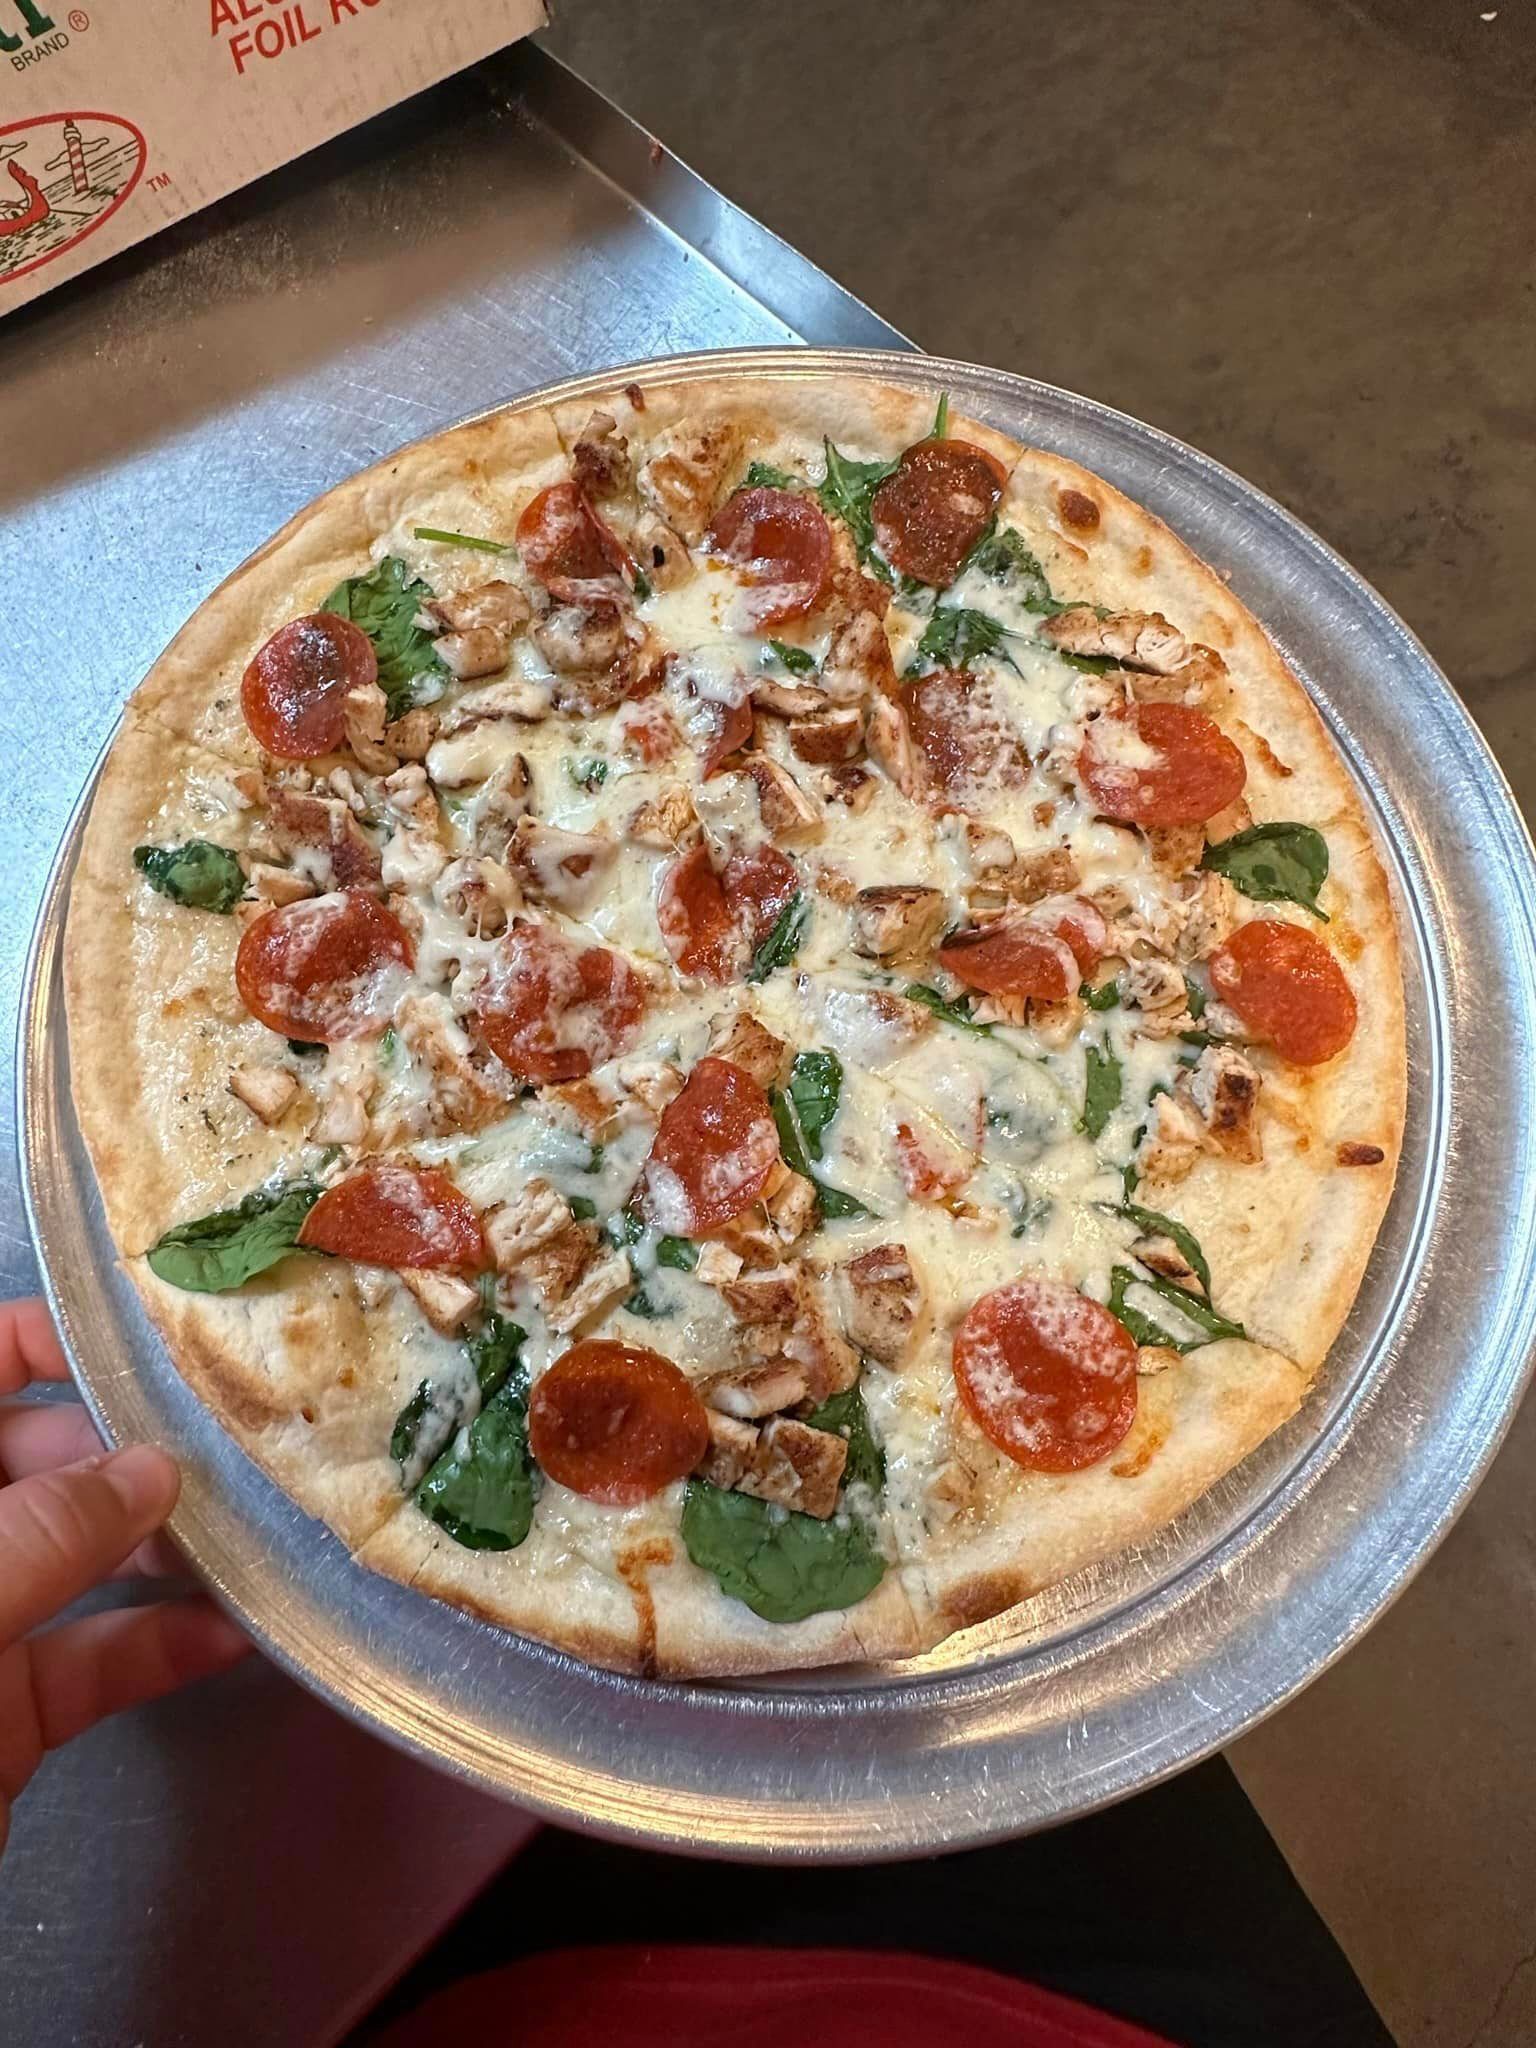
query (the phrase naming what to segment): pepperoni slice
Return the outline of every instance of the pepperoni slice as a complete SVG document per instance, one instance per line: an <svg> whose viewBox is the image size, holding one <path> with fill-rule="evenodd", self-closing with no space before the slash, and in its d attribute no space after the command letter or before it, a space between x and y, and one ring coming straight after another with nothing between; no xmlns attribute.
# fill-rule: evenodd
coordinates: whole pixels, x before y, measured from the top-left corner
<svg viewBox="0 0 1536 2048"><path fill-rule="evenodd" d="M284 1036L327 1044L383 1032L402 989L399 970L413 967L413 950L404 928L374 897L350 888L273 909L250 923L239 942L234 973L240 996L253 1017Z"/></svg>
<svg viewBox="0 0 1536 2048"><path fill-rule="evenodd" d="M898 1168L906 1191L913 1199L941 1204L964 1186L974 1173L974 1161L959 1149L931 1132L920 1133L909 1123L900 1120L895 1127Z"/></svg>
<svg viewBox="0 0 1536 2048"><path fill-rule="evenodd" d="M549 1478L587 1498L609 1506L634 1506L690 1473L705 1455L709 1438L706 1411L688 1379L673 1362L653 1350L608 1339L587 1339L576 1344L549 1367L532 1388L528 1413L530 1449Z"/></svg>
<svg viewBox="0 0 1536 2048"><path fill-rule="evenodd" d="M744 618L755 628L805 616L824 601L832 575L832 541L827 519L815 502L805 495L770 487L736 491L715 516L706 537L709 548L734 568L748 588L743 603Z"/></svg>
<svg viewBox="0 0 1536 2048"><path fill-rule="evenodd" d="M545 488L532 499L517 522L516 540L526 566L561 603L578 603L592 595L590 586L625 574L632 566L623 545L594 511L577 483L568 481Z"/></svg>
<svg viewBox="0 0 1536 2048"><path fill-rule="evenodd" d="M345 739L345 699L350 689L377 682L377 658L372 641L355 623L323 611L294 620L274 632L253 658L243 676L241 691L243 716L257 743L270 754L285 759L311 759L338 749Z"/></svg>
<svg viewBox="0 0 1536 2048"><path fill-rule="evenodd" d="M496 947L476 1001L472 1022L481 1039L510 1071L532 1084L572 1081L626 1051L645 1010L645 989L639 977L622 956L598 946L579 947L547 925L523 922L514 925Z"/></svg>
<svg viewBox="0 0 1536 2048"><path fill-rule="evenodd" d="M1096 905L1086 898L1079 896L1049 899L1034 905L1031 917L1065 942L1073 953L1081 978L1086 979L1092 976L1109 947L1109 932L1106 919Z"/></svg>
<svg viewBox="0 0 1536 2048"><path fill-rule="evenodd" d="M761 1087L739 1067L712 1055L698 1060L685 1085L664 1112L645 1170L647 1214L663 1232L695 1238L715 1234L759 1197L779 1158L778 1136L768 1099Z"/></svg>
<svg viewBox="0 0 1536 2048"><path fill-rule="evenodd" d="M724 983L733 979L744 963L743 942L719 876L714 872L706 847L701 842L671 864L663 879L657 901L658 926L665 946L682 974L709 982Z"/></svg>
<svg viewBox="0 0 1536 2048"><path fill-rule="evenodd" d="M648 694L626 705L615 722L615 730L625 751L635 756L648 765L655 765L671 756L678 744L679 734L666 705L653 695Z"/></svg>
<svg viewBox="0 0 1536 2048"><path fill-rule="evenodd" d="M1137 1344L1109 1310L1057 1282L1028 1277L993 1290L975 1303L955 1333L952 1364L959 1393L982 1431L1003 1453L1025 1468L1049 1472L1075 1471L1105 1458L1128 1433L1137 1411Z"/></svg>
<svg viewBox="0 0 1536 2048"><path fill-rule="evenodd" d="M751 699L744 694L739 702L729 703L715 699L699 699L689 719L691 735L700 758L701 779L708 780L752 737L754 727Z"/></svg>
<svg viewBox="0 0 1536 2048"><path fill-rule="evenodd" d="M736 853L727 860L722 877L724 895L729 908L743 932L749 949L755 952L798 891L800 879L793 862L771 844L765 844L752 853Z"/></svg>
<svg viewBox="0 0 1536 2048"><path fill-rule="evenodd" d="M903 452L897 470L878 487L870 501L876 537L887 560L901 571L930 586L943 588L954 580L966 555L985 532L1003 492L1008 472L996 458L975 445L957 438L921 442Z"/></svg>
<svg viewBox="0 0 1536 2048"><path fill-rule="evenodd" d="M1319 1065L1341 1052L1354 1036L1358 1013L1354 992L1330 949L1302 927L1278 920L1255 919L1243 925L1208 958L1212 987L1255 1035L1268 1041L1283 1058L1297 1065Z"/></svg>
<svg viewBox="0 0 1536 2048"><path fill-rule="evenodd" d="M937 950L937 960L969 986L986 993L1055 1002L1064 1000L1077 989L1082 974L1069 942L1045 926L1025 917L1007 916L978 929L957 933Z"/></svg>
<svg viewBox="0 0 1536 2048"><path fill-rule="evenodd" d="M300 1226L299 1244L353 1260L398 1269L424 1267L478 1268L486 1264L486 1248L477 1211L445 1172L382 1161L347 1177L323 1193Z"/></svg>
<svg viewBox="0 0 1536 2048"><path fill-rule="evenodd" d="M910 687L905 704L911 734L926 763L934 787L957 804L975 795L983 784L1021 785L1026 767L1018 739L1004 728L984 688L963 671L940 669L921 678Z"/></svg>
<svg viewBox="0 0 1536 2048"><path fill-rule="evenodd" d="M1147 703L1095 720L1079 756L1078 773L1102 815L1148 827L1204 822L1236 800L1246 781L1246 765L1239 749L1206 714L1179 704Z"/></svg>

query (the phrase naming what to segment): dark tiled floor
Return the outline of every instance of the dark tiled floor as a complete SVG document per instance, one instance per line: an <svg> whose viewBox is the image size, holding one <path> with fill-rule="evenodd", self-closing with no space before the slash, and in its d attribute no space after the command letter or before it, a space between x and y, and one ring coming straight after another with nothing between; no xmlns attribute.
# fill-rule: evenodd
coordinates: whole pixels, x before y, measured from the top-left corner
<svg viewBox="0 0 1536 2048"><path fill-rule="evenodd" d="M551 45L697 167L929 349L994 362L1103 398L1210 451L1284 501L1356 563L1421 634L1471 704L1528 807L1535 801L1536 555L1536 29L1527 0L1265 0L1265 5L1089 0L1055 10L1017 0L781 0L772 8L721 7L716 0L568 0ZM1536 1415L1528 1409L1478 1500L1424 1577L1359 1650L1233 1754L1245 1784L1406 2048L1512 2048L1536 2038L1536 1486Z"/></svg>

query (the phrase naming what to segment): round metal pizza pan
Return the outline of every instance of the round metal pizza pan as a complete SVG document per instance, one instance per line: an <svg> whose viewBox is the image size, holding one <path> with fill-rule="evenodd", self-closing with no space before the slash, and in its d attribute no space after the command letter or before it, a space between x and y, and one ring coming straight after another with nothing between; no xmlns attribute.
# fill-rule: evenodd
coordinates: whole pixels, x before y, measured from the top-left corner
<svg viewBox="0 0 1536 2048"><path fill-rule="evenodd" d="M1302 1413L1158 1537L917 1660L742 1684L664 1684L605 1675L365 1572L248 1461L181 1383L117 1264L71 1104L59 945L88 790L59 854L35 932L18 1047L25 1196L48 1288L84 1398L111 1438L165 1440L183 1457L187 1480L173 1529L197 1568L279 1664L361 1724L461 1777L569 1824L700 1854L855 1860L926 1853L1037 1828L1102 1806L1210 1753L1275 1708L1334 1660L1393 1599L1443 1536L1492 1457L1527 1379L1536 1329L1536 1188L1527 1135L1536 1123L1536 860L1518 811L1485 742L1422 646L1348 565L1275 503L1211 460L1137 421L1067 392L983 367L886 353L782 349L709 353L626 367L529 394L518 405L581 397L615 385L747 371L790 381L860 372L953 397L956 408L1086 464L1158 514L1231 581L1307 684L1355 776L1378 833L1402 922L1409 1034L1409 1116L1398 1187L1354 1312Z"/></svg>

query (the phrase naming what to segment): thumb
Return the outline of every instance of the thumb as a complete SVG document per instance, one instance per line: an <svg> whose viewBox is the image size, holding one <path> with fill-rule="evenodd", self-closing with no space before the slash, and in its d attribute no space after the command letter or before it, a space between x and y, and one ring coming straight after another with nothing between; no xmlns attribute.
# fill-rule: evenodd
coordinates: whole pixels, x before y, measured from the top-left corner
<svg viewBox="0 0 1536 2048"><path fill-rule="evenodd" d="M0 1491L0 1649L31 1631L113 1572L169 1515L179 1492L180 1476L172 1459L154 1446L142 1445L27 1478Z"/></svg>

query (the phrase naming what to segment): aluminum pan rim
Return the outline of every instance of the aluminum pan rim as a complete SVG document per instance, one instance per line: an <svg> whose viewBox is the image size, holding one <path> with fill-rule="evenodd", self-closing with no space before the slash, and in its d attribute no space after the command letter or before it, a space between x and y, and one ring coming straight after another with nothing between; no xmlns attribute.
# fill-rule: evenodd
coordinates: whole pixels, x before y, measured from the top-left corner
<svg viewBox="0 0 1536 2048"><path fill-rule="evenodd" d="M86 1401L108 1434L172 1433L190 1464L175 1532L215 1589L293 1675L387 1739L542 1813L612 1835L707 1853L840 1859L922 1853L1019 1832L1098 1807L1219 1748L1326 1668L1401 1589L1444 1534L1494 1453L1530 1370L1536 1307L1519 1296L1536 1244L1536 1201L1516 1135L1533 1122L1536 861L1512 798L1483 740L1418 641L1354 571L1282 509L1208 458L1126 416L1055 388L971 365L871 351L725 350L622 367L527 393L517 406L574 400L618 384L750 372L790 378L852 372L954 393L968 410L1097 468L1167 517L1208 558L1217 554L1309 682L1389 845L1406 944L1413 1037L1409 1147L1380 1257L1366 1280L1369 1329L1352 1321L1303 1414L1173 1526L1178 1541L1088 1572L1025 1610L1033 1630L994 1626L903 1667L740 1686L669 1686L597 1673L355 1571L332 1540L290 1507L195 1405L151 1339L119 1274L108 1305L84 1283L106 1242L69 1113L58 961L64 902L89 790L61 847L33 942L18 1043L25 1200L51 1297ZM400 1618L424 1626L447 1656L423 1672L387 1639ZM1501 1129L1479 1130L1467 1113L1491 1074L1504 1086ZM320 1590L287 1584L260 1550L279 1534ZM1307 618L1326 598L1341 610L1322 660L1308 659ZM1450 1303L1462 1348L1425 1349ZM1392 741L1406 704L1426 727L1410 749ZM1487 1208L1501 1195L1498 1257L1490 1258ZM1467 960L1497 966L1469 1001ZM1448 805L1465 835L1436 833ZM1221 548L1198 536L1214 517ZM1415 1337L1412 1384L1401 1357Z"/></svg>

